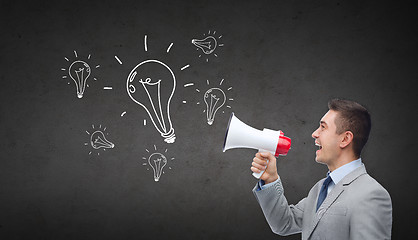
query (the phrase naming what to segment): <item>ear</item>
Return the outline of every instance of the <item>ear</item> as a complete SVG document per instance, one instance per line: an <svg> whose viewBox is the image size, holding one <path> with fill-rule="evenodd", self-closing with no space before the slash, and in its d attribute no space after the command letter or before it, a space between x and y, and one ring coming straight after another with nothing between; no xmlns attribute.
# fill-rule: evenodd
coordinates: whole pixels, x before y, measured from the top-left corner
<svg viewBox="0 0 418 240"><path fill-rule="evenodd" d="M353 134L351 131L346 131L341 135L342 137L342 139L340 143L340 147L343 148L347 147L353 140L354 135Z"/></svg>

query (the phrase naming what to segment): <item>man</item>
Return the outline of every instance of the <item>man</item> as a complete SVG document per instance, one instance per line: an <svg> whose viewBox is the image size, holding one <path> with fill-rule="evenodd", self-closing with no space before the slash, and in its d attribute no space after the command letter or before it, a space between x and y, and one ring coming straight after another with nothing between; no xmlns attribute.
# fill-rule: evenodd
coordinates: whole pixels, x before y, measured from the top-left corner
<svg viewBox="0 0 418 240"><path fill-rule="evenodd" d="M333 240L354 239L390 239L392 224L392 205L390 195L378 182L368 175L360 157L361 152L368 139L371 126L370 116L367 110L358 103L346 100L332 99L328 104L329 111L321 118L319 128L312 133L315 143L319 148L316 152L316 162L327 165L329 170L327 177L316 183L305 198L295 205L289 205L284 195L284 190L277 170L275 157L269 153L257 153L253 161L251 169L255 173L265 170L253 191L273 232L280 235L288 235L302 232L302 239L329 239Z"/></svg>

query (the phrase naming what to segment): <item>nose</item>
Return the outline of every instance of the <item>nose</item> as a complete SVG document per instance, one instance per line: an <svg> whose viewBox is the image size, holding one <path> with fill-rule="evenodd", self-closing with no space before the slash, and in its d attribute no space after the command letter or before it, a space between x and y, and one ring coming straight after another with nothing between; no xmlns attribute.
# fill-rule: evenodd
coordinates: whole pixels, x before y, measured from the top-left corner
<svg viewBox="0 0 418 240"><path fill-rule="evenodd" d="M312 134L312 138L316 139L317 138L319 137L318 132L319 128L315 130Z"/></svg>

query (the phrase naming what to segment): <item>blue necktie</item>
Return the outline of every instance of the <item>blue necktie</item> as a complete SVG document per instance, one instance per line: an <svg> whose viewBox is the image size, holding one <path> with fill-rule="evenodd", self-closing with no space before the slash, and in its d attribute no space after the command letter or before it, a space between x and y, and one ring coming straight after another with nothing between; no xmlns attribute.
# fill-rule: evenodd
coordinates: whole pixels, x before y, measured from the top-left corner
<svg viewBox="0 0 418 240"><path fill-rule="evenodd" d="M328 175L328 176L323 183L321 190L319 194L318 200L317 203L316 211L317 211L325 199L327 195L328 187L330 183L332 180L330 175Z"/></svg>

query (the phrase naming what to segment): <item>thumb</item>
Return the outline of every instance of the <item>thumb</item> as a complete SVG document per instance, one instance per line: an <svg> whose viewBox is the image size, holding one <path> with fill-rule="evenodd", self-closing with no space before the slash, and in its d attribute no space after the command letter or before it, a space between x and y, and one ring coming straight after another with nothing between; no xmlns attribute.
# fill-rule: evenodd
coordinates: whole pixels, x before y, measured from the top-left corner
<svg viewBox="0 0 418 240"><path fill-rule="evenodd" d="M265 158L270 161L275 161L276 159L274 155L269 152L261 152L260 155L264 158Z"/></svg>

